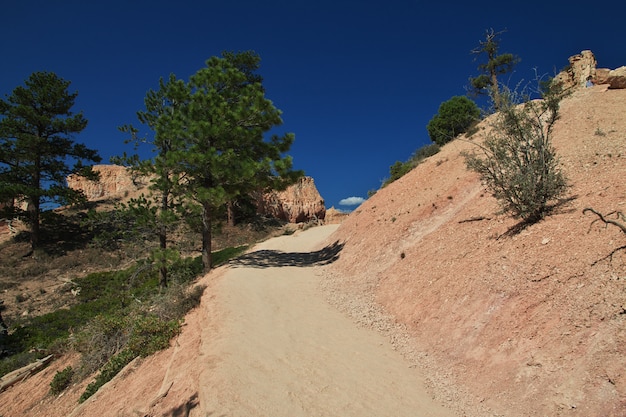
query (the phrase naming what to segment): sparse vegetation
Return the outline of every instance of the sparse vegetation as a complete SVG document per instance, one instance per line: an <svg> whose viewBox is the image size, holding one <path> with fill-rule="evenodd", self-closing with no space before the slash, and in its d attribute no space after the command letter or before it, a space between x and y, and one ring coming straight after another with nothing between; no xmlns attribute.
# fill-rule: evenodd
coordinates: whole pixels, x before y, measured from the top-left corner
<svg viewBox="0 0 626 417"><path fill-rule="evenodd" d="M149 355L168 346L171 338L178 333L182 319L186 313L199 304L204 288L193 284L202 269L201 257L180 258L173 264L170 275L170 285L165 289L158 290L159 273L157 267L147 259L125 269L92 273L71 281L71 288L74 292L74 303L68 307L37 316L13 317L9 324L9 332L3 341L3 356L0 361L0 376L26 365L50 353L73 349L82 354L80 366L72 371L66 370L56 376L51 386L51 393L56 395L64 389L72 378L82 378L100 369L98 376L83 395L83 399L87 398L135 357ZM227 247L213 253L214 265L220 265L245 251L248 245L239 245L235 247ZM262 235L267 235L274 228L258 226L259 231L249 226L236 240L255 241ZM68 254L47 255L47 263L54 265L66 262L60 260ZM39 260L29 257L23 262L40 264ZM51 266L47 266L38 272L46 274ZM3 245L5 251L17 243ZM19 295L28 301L28 295ZM100 253L108 253L100 247ZM225 245L220 238L219 246Z"/></svg>
<svg viewBox="0 0 626 417"><path fill-rule="evenodd" d="M529 223L539 221L549 211L549 203L562 196L567 188L567 181L559 166L556 153L551 144L552 130L559 117L559 102L563 95L559 87L555 86L546 92L542 101L531 101L526 96L518 100L519 96L505 88L499 94L499 111L495 116L491 132L483 144L479 146L482 158L475 153L465 155L468 168L479 173L483 182L500 204L504 211Z"/></svg>
<svg viewBox="0 0 626 417"><path fill-rule="evenodd" d="M50 395L58 395L66 389L70 384L74 375L73 367L69 366L62 370L63 371L58 371L53 378L50 384Z"/></svg>
<svg viewBox="0 0 626 417"><path fill-rule="evenodd" d="M431 144L430 145L426 145L418 149L411 157L408 161L404 162L397 161L395 164L390 167L390 178L383 183L382 187L386 186L403 176L417 166L427 158L436 154L441 150L438 144ZM373 193L368 192L368 196L375 194L375 190Z"/></svg>

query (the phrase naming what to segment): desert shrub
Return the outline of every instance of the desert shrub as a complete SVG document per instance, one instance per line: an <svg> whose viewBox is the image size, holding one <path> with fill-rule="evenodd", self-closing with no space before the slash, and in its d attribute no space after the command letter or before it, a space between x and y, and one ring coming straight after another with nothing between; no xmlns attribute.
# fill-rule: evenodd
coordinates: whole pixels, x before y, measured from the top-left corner
<svg viewBox="0 0 626 417"><path fill-rule="evenodd" d="M429 122L426 127L432 141L438 145L441 146L455 138L459 134L464 133L478 120L480 115L480 110L474 101L464 96L455 96L440 105L438 112Z"/></svg>
<svg viewBox="0 0 626 417"><path fill-rule="evenodd" d="M107 344L108 349L118 347L116 354L110 356L93 382L89 384L78 401L83 402L95 393L102 386L116 375L129 363L136 357L145 357L168 347L170 340L180 331L180 320L174 320L164 321L153 315L135 315L125 323L130 324L130 328L126 325L111 327L119 334L127 332L123 346L118 346ZM125 322L120 318L120 324Z"/></svg>
<svg viewBox="0 0 626 417"><path fill-rule="evenodd" d="M77 334L74 339L73 346L75 350L81 353L81 366L80 371L81 375L86 375L96 371L105 364L127 344L129 337L129 318L124 315L100 315L96 317Z"/></svg>
<svg viewBox="0 0 626 417"><path fill-rule="evenodd" d="M110 360L103 368L94 381L89 384L79 399L79 402L82 403L93 395L101 387L107 382L109 381L116 375L129 363L136 357L130 350L124 350Z"/></svg>
<svg viewBox="0 0 626 417"><path fill-rule="evenodd" d="M198 285L190 287L178 284L171 284L167 290L156 296L151 300L150 313L154 315L163 321L168 321L180 319L188 312L199 305L205 288L205 286Z"/></svg>
<svg viewBox="0 0 626 417"><path fill-rule="evenodd" d="M427 158L436 154L440 151L440 146L436 144L430 144L421 147L415 151L408 161L404 162L397 161L390 168L390 176L383 184L384 187L402 177L422 162Z"/></svg>
<svg viewBox="0 0 626 417"><path fill-rule="evenodd" d="M495 116L491 132L483 144L479 146L482 157L474 153L465 155L468 168L479 173L484 184L501 205L503 211L530 223L540 220L548 211L550 202L562 196L567 189L567 181L560 169L556 153L551 143L553 126L559 117L559 103L562 96L560 88L555 88L545 93L543 100L516 99L521 96L505 89L500 96L501 103L500 110Z"/></svg>
<svg viewBox="0 0 626 417"><path fill-rule="evenodd" d="M0 377L1 377L15 370L23 367L45 356L40 353L32 351L24 351L22 352L18 352L2 358L0 361Z"/></svg>
<svg viewBox="0 0 626 417"><path fill-rule="evenodd" d="M414 167L410 161L404 162L396 161L390 168L390 178L386 181L384 185L388 185L389 183L393 182L402 177L407 173Z"/></svg>
<svg viewBox="0 0 626 417"><path fill-rule="evenodd" d="M58 371L53 378L50 384L50 394L57 395L64 391L70 384L74 375L73 367L69 366L62 370L63 371Z"/></svg>

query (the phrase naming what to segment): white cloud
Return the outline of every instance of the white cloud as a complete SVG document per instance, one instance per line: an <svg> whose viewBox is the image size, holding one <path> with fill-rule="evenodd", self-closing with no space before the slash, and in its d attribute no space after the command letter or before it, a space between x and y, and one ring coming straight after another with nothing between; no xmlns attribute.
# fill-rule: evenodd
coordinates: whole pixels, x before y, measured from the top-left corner
<svg viewBox="0 0 626 417"><path fill-rule="evenodd" d="M353 196L341 200L339 201L339 205L348 206L354 206L359 205L365 201L365 199L360 197Z"/></svg>

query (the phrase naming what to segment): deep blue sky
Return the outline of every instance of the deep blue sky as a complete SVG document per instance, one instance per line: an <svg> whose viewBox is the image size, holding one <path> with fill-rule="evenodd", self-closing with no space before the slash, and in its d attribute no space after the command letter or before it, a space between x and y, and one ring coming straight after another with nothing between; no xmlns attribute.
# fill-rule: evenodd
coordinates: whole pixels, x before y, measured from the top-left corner
<svg viewBox="0 0 626 417"><path fill-rule="evenodd" d="M395 161L406 161L414 151L430 141L425 127L443 101L465 93L468 77L478 75L471 52L488 28L508 30L502 37L501 52L513 52L523 59L508 83L533 79L535 67L540 74L553 75L567 64L568 57L588 48L594 52L600 67L615 68L626 64L626 44L623 33L626 13L626 1L606 1L599 7L576 1L475 2L459 1L297 1L199 1L123 0L97 1L3 0L0 9L0 96L4 97L36 71L51 71L71 82L70 90L80 93L74 111L83 110L90 125L74 139L100 151L104 163L113 155L132 150L116 127L129 123L138 124L134 113L142 108L146 90L157 87L159 78L173 73L185 80L202 67L208 58L229 51L255 50L261 57L261 72L268 96L283 113L284 124L278 132L295 132L296 140L290 152L297 168L312 176L328 207L353 208L339 205L340 200L353 196L367 198L367 191L378 189Z"/></svg>

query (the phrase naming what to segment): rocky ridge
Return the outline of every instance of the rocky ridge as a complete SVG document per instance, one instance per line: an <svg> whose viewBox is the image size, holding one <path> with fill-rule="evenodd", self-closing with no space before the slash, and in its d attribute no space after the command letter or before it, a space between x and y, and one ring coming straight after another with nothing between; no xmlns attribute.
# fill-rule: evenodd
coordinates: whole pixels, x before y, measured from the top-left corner
<svg viewBox="0 0 626 417"><path fill-rule="evenodd" d="M282 191L271 191L257 197L259 214L270 216L293 223L299 223L311 221L324 221L326 209L324 201L316 187L312 177L302 177L299 181ZM149 181L146 177L133 177L127 168L116 165L97 165L93 167L100 175L99 181L93 181L77 176L72 175L67 178L68 187L83 191L89 201L117 198L123 198L144 192Z"/></svg>

